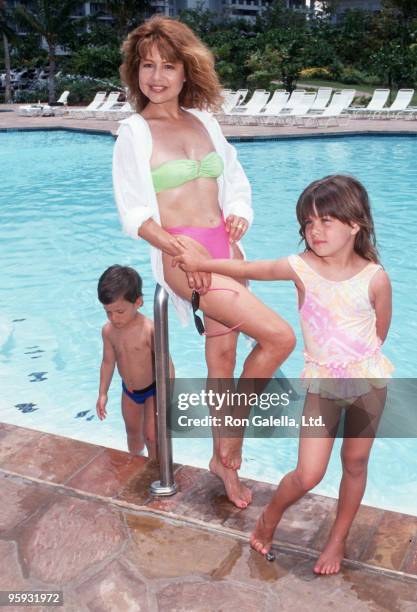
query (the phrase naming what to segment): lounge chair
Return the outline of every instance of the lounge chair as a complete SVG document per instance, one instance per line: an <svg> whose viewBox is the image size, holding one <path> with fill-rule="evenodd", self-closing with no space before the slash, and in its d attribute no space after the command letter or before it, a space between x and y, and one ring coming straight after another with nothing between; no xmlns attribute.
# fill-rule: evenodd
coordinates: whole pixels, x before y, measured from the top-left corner
<svg viewBox="0 0 417 612"><path fill-rule="evenodd" d="M61 95L57 101L55 102L50 103L51 108L52 107L57 106L66 106L70 92L69 90L65 90Z"/></svg>
<svg viewBox="0 0 417 612"><path fill-rule="evenodd" d="M384 109L384 106L388 98L390 91L389 89L375 89L373 93L372 97L370 101L366 107L351 107L347 110L353 114L353 116L358 117L367 116L368 114L375 115L376 112Z"/></svg>
<svg viewBox="0 0 417 612"><path fill-rule="evenodd" d="M28 116L32 117L45 116L64 115L65 110L59 107L66 105L68 97L70 92L66 89L61 95L57 102L49 104L48 103L42 104L28 104L19 106L18 113L19 116Z"/></svg>
<svg viewBox="0 0 417 612"><path fill-rule="evenodd" d="M304 91L306 90L293 90L288 99L284 110L291 110L295 107L296 107L299 102L303 97L306 92Z"/></svg>
<svg viewBox="0 0 417 612"><path fill-rule="evenodd" d="M279 123L296 123L297 117L304 116L308 113L315 101L316 97L316 92L302 92L302 95L296 97L290 110L285 110L276 117Z"/></svg>
<svg viewBox="0 0 417 612"><path fill-rule="evenodd" d="M328 127L333 118L335 121L335 125L340 125L339 120L342 116L347 118L346 124L349 120L350 116L344 112L350 105L355 95L356 91L354 90L343 90L334 93L329 105L323 110L321 114L300 116L295 123L298 127L319 127L320 125L323 127Z"/></svg>
<svg viewBox="0 0 417 612"><path fill-rule="evenodd" d="M99 108L95 110L86 110L84 114L83 113L83 118L95 118L97 115L99 118L101 112L110 110L113 106L118 105L118 98L122 92L118 91L113 91L109 93L107 98Z"/></svg>
<svg viewBox="0 0 417 612"><path fill-rule="evenodd" d="M266 91L255 91L253 95L247 104L241 109L227 112L226 115L234 118L237 124L244 124L244 118L251 117L259 115L260 111L266 106L270 93Z"/></svg>
<svg viewBox="0 0 417 612"><path fill-rule="evenodd" d="M241 103L241 101L245 98L247 94L247 90L239 90L235 92L231 91L224 98L224 102L222 106L222 110L225 115L230 111L231 111Z"/></svg>
<svg viewBox="0 0 417 612"><path fill-rule="evenodd" d="M91 111L96 110L103 104L105 100L107 95L106 91L100 91L95 94L94 98L88 106L80 108L74 108L69 110L69 118L82 118L80 115L86 111Z"/></svg>
<svg viewBox="0 0 417 612"><path fill-rule="evenodd" d="M390 107L382 109L373 116L380 118L388 118L395 117L400 118L409 105L413 97L414 93L414 89L400 89L397 93L396 97Z"/></svg>
<svg viewBox="0 0 417 612"><path fill-rule="evenodd" d="M135 112L129 101L125 101L127 102L118 103L109 110L105 111L99 110L95 112L95 118L109 120L115 120L117 121L126 118Z"/></svg>
<svg viewBox="0 0 417 612"><path fill-rule="evenodd" d="M47 105L37 104L28 104L19 106L18 111L17 111L19 116L32 117L37 117L42 116L42 112L46 107L51 108Z"/></svg>
<svg viewBox="0 0 417 612"><path fill-rule="evenodd" d="M248 89L239 89L235 92L239 95L238 101L238 105L242 105L242 107L245 103L246 98L248 93Z"/></svg>
<svg viewBox="0 0 417 612"><path fill-rule="evenodd" d="M332 92L332 88L323 88L318 89L316 97L309 111L310 112L320 112L324 110L328 104L330 100Z"/></svg>
<svg viewBox="0 0 417 612"><path fill-rule="evenodd" d="M257 116L260 120L261 123L268 123L273 121L275 117L281 113L287 102L289 97L289 93L283 90L276 90L273 94L271 98L265 106L263 110L261 110Z"/></svg>
<svg viewBox="0 0 417 612"><path fill-rule="evenodd" d="M251 109L253 106L257 106L260 99L264 100L264 96L265 90L263 89L257 89L253 92L252 96L247 103L243 104L242 101L236 106L226 113L227 114L245 113L248 114L246 111ZM245 90L238 90L237 94L238 93ZM269 92L267 92L267 93L269 98Z"/></svg>

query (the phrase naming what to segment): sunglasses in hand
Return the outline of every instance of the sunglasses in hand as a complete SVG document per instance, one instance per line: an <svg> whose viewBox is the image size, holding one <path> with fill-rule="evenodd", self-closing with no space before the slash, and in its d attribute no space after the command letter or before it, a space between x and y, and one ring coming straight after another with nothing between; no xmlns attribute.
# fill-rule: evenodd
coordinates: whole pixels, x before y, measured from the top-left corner
<svg viewBox="0 0 417 612"><path fill-rule="evenodd" d="M197 290L193 290L191 297L191 303L192 307L195 326L199 334L208 337L212 337L225 335L235 330L243 324L243 321L237 324L230 328L226 331L222 332L217 332L209 334L206 333L203 321L200 316L195 313L199 310L200 304L200 295ZM236 290L227 288L209 288L208 291L228 291L234 293L238 295L240 293Z"/></svg>

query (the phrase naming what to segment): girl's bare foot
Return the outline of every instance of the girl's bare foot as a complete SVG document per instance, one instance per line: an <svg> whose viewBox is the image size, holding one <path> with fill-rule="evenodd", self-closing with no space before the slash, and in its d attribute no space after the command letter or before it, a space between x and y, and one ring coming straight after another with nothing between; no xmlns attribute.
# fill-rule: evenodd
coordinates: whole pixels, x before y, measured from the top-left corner
<svg viewBox="0 0 417 612"><path fill-rule="evenodd" d="M221 479L224 485L228 499L239 508L244 509L252 502L252 495L250 489L240 482L238 475L236 470L226 468L216 456L213 456L209 465L209 470Z"/></svg>
<svg viewBox="0 0 417 612"><path fill-rule="evenodd" d="M345 550L345 540L337 539L330 537L324 549L314 567L314 571L316 574L327 575L337 574L340 570L341 562L344 556Z"/></svg>
<svg viewBox="0 0 417 612"><path fill-rule="evenodd" d="M267 509L260 516L257 522L254 530L250 537L250 543L251 547L262 555L266 555L270 551L272 544L274 533L278 523L277 520L270 521L267 517Z"/></svg>
<svg viewBox="0 0 417 612"><path fill-rule="evenodd" d="M220 441L220 458L222 463L225 468L229 468L233 470L239 470L241 465L242 459L242 448L243 438L241 437L231 438L222 438Z"/></svg>

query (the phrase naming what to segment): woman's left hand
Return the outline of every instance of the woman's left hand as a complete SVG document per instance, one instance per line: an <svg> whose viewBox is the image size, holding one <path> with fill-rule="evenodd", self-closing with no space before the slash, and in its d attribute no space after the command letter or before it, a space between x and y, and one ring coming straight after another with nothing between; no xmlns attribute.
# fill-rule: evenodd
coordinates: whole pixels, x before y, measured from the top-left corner
<svg viewBox="0 0 417 612"><path fill-rule="evenodd" d="M229 234L229 240L231 243L239 241L243 236L246 232L249 226L248 222L245 218L234 215L230 215L225 219L226 230Z"/></svg>

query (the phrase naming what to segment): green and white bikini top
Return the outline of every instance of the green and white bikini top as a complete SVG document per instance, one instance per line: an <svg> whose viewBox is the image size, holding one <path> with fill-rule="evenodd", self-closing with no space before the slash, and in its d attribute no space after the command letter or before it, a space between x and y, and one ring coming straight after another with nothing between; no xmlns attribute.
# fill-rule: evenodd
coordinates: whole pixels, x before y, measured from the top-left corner
<svg viewBox="0 0 417 612"><path fill-rule="evenodd" d="M224 167L223 160L217 152L213 151L205 156L201 161L186 159L179 159L166 162L151 171L152 179L155 191L157 193L180 186L185 183L202 177L209 178L217 178L222 174Z"/></svg>

